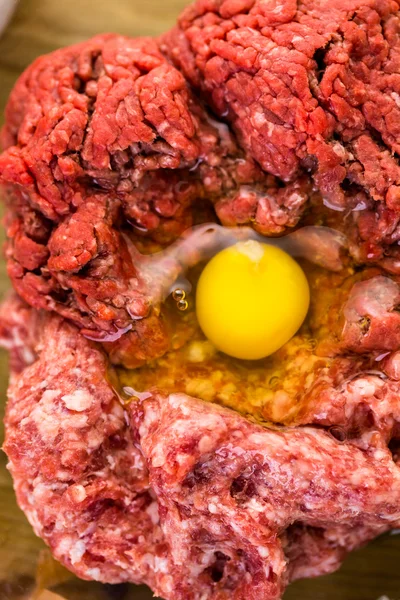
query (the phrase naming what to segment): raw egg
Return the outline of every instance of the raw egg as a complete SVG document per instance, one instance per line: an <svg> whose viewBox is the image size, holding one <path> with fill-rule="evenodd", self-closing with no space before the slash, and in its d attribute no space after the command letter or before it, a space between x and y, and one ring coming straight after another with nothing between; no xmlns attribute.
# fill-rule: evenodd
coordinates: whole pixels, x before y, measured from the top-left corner
<svg viewBox="0 0 400 600"><path fill-rule="evenodd" d="M304 272L295 260L280 248L253 240L238 243L219 252L207 263L199 279L196 295L196 308L198 321L206 337L221 351L231 356L242 359L260 359L273 353L290 340L300 327L308 311L310 296L308 283Z"/></svg>

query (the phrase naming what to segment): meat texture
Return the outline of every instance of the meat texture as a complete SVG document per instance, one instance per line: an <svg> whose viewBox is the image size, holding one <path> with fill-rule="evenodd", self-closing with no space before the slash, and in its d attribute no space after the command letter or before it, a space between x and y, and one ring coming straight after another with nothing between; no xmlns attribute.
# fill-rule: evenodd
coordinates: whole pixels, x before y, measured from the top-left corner
<svg viewBox="0 0 400 600"><path fill-rule="evenodd" d="M399 434L398 385L391 369L385 379L363 372L341 387L324 377L325 387L314 386L314 396L296 422L304 427L264 428L227 409L180 394L167 395L152 389L124 407L120 400L104 352L58 316L43 316L35 347L36 358L28 357L26 367L15 376L9 392L5 443L18 500L38 535L48 543L56 557L81 577L114 583L128 581L148 583L158 595L170 600L252 598L279 599L287 582L296 578L329 572L338 566L346 552L400 523L400 470L387 444ZM24 314L26 329L32 331L38 315L15 298L9 307L17 315ZM369 429L360 422L360 415L370 412ZM338 439L337 429L348 427L345 438ZM388 361L398 362L394 354Z"/></svg>
<svg viewBox="0 0 400 600"><path fill-rule="evenodd" d="M97 347L80 336L76 329L58 317L44 317L41 329L36 331L36 361L29 360L21 375L15 376L9 391L10 399L7 408L5 449L9 457L18 501L25 511L35 531L50 545L55 556L69 568L83 577L111 582L144 580L155 587L154 561L166 562L163 535L158 525L157 506L154 495L149 488L148 474L142 454L128 431L124 411L107 376L108 363L104 354ZM25 327L32 332L37 318L35 312L14 297L14 310L17 316L25 309Z"/></svg>
<svg viewBox="0 0 400 600"><path fill-rule="evenodd" d="M397 158L400 115L399 91L399 38L400 22L398 2L391 0L301 0L297 2L293 0L199 0L184 11L175 28L163 37L161 46L219 117L232 126L242 147L267 171L287 182L295 180L305 171L310 173L326 205L339 211L356 210L355 219L361 240L365 242L364 257L378 253L382 239L398 241L400 168Z"/></svg>
<svg viewBox="0 0 400 600"><path fill-rule="evenodd" d="M347 553L380 533L400 526L400 312L400 168L398 163L400 110L399 4L394 0L199 0L180 17L177 27L157 40L104 35L38 59L20 78L11 94L2 135L4 151L0 156L0 181L6 201L7 266L17 296L10 296L0 310L0 343L10 351L12 376L6 418L6 449L19 503L37 533L49 545L56 558L81 577L112 583L128 581L145 583L166 600L278 600L291 580L334 571ZM193 311L178 321L164 300L184 272L233 239L253 238L261 234L282 237L274 242L307 259L312 301L309 316L299 334L266 363L265 377L278 368L281 379L259 389L256 376L242 405L230 392L210 403L163 387L162 375L154 382L161 355L167 366L188 339L196 339ZM135 369L146 390L126 398L116 365ZM225 358L209 356L218 363L219 384L232 383Z"/></svg>
<svg viewBox="0 0 400 600"><path fill-rule="evenodd" d="M338 216L328 218L337 229L346 229L352 253L359 262L379 261L391 272L399 273L399 194L400 172L397 156L399 110L398 4L394 0L274 1L199 0L184 12L174 30L157 40L105 35L38 59L21 77L10 96L2 138L5 151L0 157L0 180L7 196L8 272L18 293L32 306L53 310L73 321L90 337L113 342L113 360L132 366L165 353L170 343L168 320L159 306L152 310L148 290L127 247L128 236L147 235L165 245L194 223L216 218L209 205L224 225L250 225L263 234L279 235L298 224L308 203L334 208Z"/></svg>
<svg viewBox="0 0 400 600"><path fill-rule="evenodd" d="M211 201L253 207L255 226L274 235L297 223L306 200L309 186L305 180L299 180L282 189L272 175L265 174L251 157L241 150L226 125L214 120L190 90L182 74L165 59L152 39L134 40L114 35L104 35L79 45L61 50L39 59L22 75L10 97L2 137L5 152L0 156L0 178L7 197L6 219L8 272L17 292L34 307L54 310L73 321L88 335L110 341L127 334L121 344L131 361L140 362L163 353L168 346L168 334L164 319L151 310L147 288L141 280L127 246L127 236L134 234L150 235L165 245L198 220L203 220ZM220 215L227 224L242 221L237 210L224 208Z"/></svg>

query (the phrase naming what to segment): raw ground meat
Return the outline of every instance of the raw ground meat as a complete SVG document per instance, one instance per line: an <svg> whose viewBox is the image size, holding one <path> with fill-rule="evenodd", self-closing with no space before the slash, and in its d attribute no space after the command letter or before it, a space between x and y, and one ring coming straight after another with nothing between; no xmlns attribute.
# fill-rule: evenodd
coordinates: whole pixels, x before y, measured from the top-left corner
<svg viewBox="0 0 400 600"><path fill-rule="evenodd" d="M7 195L8 272L18 293L32 306L56 311L74 322L89 336L115 341L113 359L131 366L163 354L170 346L170 328L161 306L154 310L126 246L126 236L150 235L162 244L169 243L193 223L215 219L215 213L225 226L249 224L262 233L278 235L297 225L301 218L330 220L333 227L346 230L354 257L360 262L379 261L391 272L400 273L399 239L400 170L397 158L400 114L400 94L398 37L400 28L398 5L394 0L274 1L200 0L184 12L175 28L158 40L105 35L38 59L21 77L10 96L2 138L5 151L0 158L0 178ZM324 205L336 211L320 211Z"/></svg>
<svg viewBox="0 0 400 600"><path fill-rule="evenodd" d="M200 0L185 10L176 27L162 38L161 47L190 82L192 86L222 120L232 126L240 145L263 169L287 182L306 172L310 174L326 205L340 212L335 221L339 229L345 223L348 237L355 236L353 251L358 260L384 260L386 267L398 274L400 266L398 245L400 230L399 226L400 170L398 158L400 118L399 40L400 22L398 2L390 0L303 0L276 0L269 2L258 0Z"/></svg>
<svg viewBox="0 0 400 600"><path fill-rule="evenodd" d="M351 0L347 2L340 0L276 0L269 2L258 0L200 0L185 10L173 31L164 36L162 47L192 84L211 104L218 116L233 125L240 143L264 169L286 181L293 180L305 169L310 171L325 200L339 209L348 206L349 200L343 185L363 190L375 200L383 202L390 208L398 210L400 173L398 162L392 155L399 150L398 141L400 116L398 75L400 60L398 45L399 26L398 3L392 0Z"/></svg>
<svg viewBox="0 0 400 600"><path fill-rule="evenodd" d="M240 149L227 126L215 120L191 92L182 75L159 52L156 42L150 39L135 40L114 35L106 35L38 59L22 76L10 96L2 138L5 151L0 157L0 178L8 198L6 219L8 272L15 288L26 301L37 308L54 310L72 320L91 336L110 340L127 333L121 344L130 364L161 354L168 348L168 331L162 315L159 319L151 309L143 282L139 280L127 248L126 236L134 233L149 234L164 244L174 239L197 220L210 220L211 202L224 202L227 224L248 220L247 210L251 210L255 226L264 232L276 234L298 222L311 187L306 179L299 179L284 188ZM238 208L228 211L227 202Z"/></svg>
<svg viewBox="0 0 400 600"><path fill-rule="evenodd" d="M55 556L80 577L114 583L128 581L148 583L158 595L169 600L231 599L278 600L288 581L335 570L347 552L381 533L400 524L400 470L387 442L395 443L399 433L398 383L392 367L400 361L394 353L385 360L393 365L384 378L361 371L350 380L334 381L327 371L319 377L324 386L314 385L313 398L308 397L294 427L263 428L231 410L181 394L166 394L153 389L123 407L103 350L57 316L39 316L15 297L8 302L8 318L21 331L23 313L28 363L19 375L15 374L9 392L5 443L18 500L38 535L50 546ZM346 440L338 439L337 430L346 429ZM360 420L368 413L370 427ZM31 347L33 333L37 342Z"/></svg>
<svg viewBox="0 0 400 600"><path fill-rule="evenodd" d="M0 182L6 200L7 269L18 296L10 296L0 310L0 343L10 351L11 370L5 444L18 501L33 526L63 564L82 577L107 582L144 582L166 600L278 600L289 581L333 571L348 552L381 533L400 526L400 245L400 167L398 162L400 125L400 12L395 0L199 0L185 11L174 30L156 40L104 35L38 59L19 79L10 97L2 137L4 151L0 156ZM246 367L218 354L200 335L192 306L181 316L167 298L174 284L194 284L199 263L232 239L253 238L260 234L274 236L300 260L311 283L311 308L304 326L290 342L263 363Z"/></svg>

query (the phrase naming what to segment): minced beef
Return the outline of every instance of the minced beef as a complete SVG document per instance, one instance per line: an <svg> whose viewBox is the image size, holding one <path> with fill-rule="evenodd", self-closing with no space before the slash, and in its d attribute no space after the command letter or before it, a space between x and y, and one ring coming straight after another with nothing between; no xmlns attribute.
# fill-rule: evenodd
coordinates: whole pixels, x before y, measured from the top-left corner
<svg viewBox="0 0 400 600"><path fill-rule="evenodd" d="M88 335L111 340L126 332L121 354L138 363L164 352L168 346L168 336L163 319L151 315L145 289L137 279L134 265L126 247L125 234L151 235L163 245L174 239L198 219L206 204L217 203L222 219L228 224L252 222L263 233L277 234L298 223L310 186L304 178L284 188L240 148L226 125L217 122L191 92L182 74L167 61L152 39L135 40L115 35L104 35L79 45L61 50L37 60L19 79L10 97L2 137L5 152L0 156L0 179L6 192L8 209L6 214L8 272L18 293L32 306L56 311L78 324Z"/></svg>
<svg viewBox="0 0 400 600"><path fill-rule="evenodd" d="M400 122L399 82L398 75L400 60L398 45L399 25L398 4L392 0L368 2L361 1L275 0L271 2L248 0L200 0L185 11L172 31L164 36L162 46L191 83L210 103L217 114L232 125L241 144L265 171L273 173L285 181L294 180L304 169L310 171L325 200L338 209L349 206L350 198L341 185L363 189L367 195L393 209L399 209L400 193L400 169L394 153L399 151L398 141Z"/></svg>
<svg viewBox="0 0 400 600"><path fill-rule="evenodd" d="M10 97L2 138L5 151L0 158L0 179L7 191L8 270L17 291L32 306L56 311L70 319L92 337L115 339L125 334L117 360L139 364L168 350L169 336L164 317L151 314L146 291L135 276L135 266L126 252L125 235L149 235L165 245L206 214L212 219L206 205L212 204L219 219L227 226L249 224L264 234L281 234L298 223L309 201L339 210L338 222L345 216L348 236L354 238L353 250L357 261L385 261L387 269L398 272L400 172L397 157L400 86L398 75L398 4L392 0L339 2L245 1L200 1L185 10L174 30L157 40L105 35L39 59L22 75ZM154 344L139 341L151 331Z"/></svg>

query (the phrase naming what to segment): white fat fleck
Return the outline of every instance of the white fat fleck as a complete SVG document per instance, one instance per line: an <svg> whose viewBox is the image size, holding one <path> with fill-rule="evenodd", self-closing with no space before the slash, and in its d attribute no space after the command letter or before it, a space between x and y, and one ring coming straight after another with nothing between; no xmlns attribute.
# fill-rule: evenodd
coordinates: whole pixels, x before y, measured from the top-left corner
<svg viewBox="0 0 400 600"><path fill-rule="evenodd" d="M41 402L46 403L52 403L55 398L61 393L60 390L53 390L49 389L51 390L46 390L43 394L41 400Z"/></svg>
<svg viewBox="0 0 400 600"><path fill-rule="evenodd" d="M107 459L108 464L109 464L111 469L114 470L116 465L116 463L114 457L111 455L107 455L106 459Z"/></svg>
<svg viewBox="0 0 400 600"><path fill-rule="evenodd" d="M22 353L23 359L25 364L29 365L33 363L35 358L35 356L33 352L26 346L22 348Z"/></svg>
<svg viewBox="0 0 400 600"><path fill-rule="evenodd" d="M394 92L393 92L390 94L393 99L398 107L400 107L400 97L398 93Z"/></svg>
<svg viewBox="0 0 400 600"><path fill-rule="evenodd" d="M256 128L260 128L264 126L267 122L267 120L264 112L260 109L256 111L255 111L251 119L253 124Z"/></svg>
<svg viewBox="0 0 400 600"><path fill-rule="evenodd" d="M62 399L69 410L73 410L79 412L86 410L92 405L93 400L93 396L85 390L78 389L71 394L69 394L62 396Z"/></svg>
<svg viewBox="0 0 400 600"><path fill-rule="evenodd" d="M97 568L86 569L86 575L90 578L94 580L100 580L100 578L101 574L99 569Z"/></svg>
<svg viewBox="0 0 400 600"><path fill-rule="evenodd" d="M346 158L346 151L343 145L338 142L335 142L332 147L333 150L337 156L343 160Z"/></svg>
<svg viewBox="0 0 400 600"><path fill-rule="evenodd" d="M159 518L158 505L156 501L153 501L146 509L146 511L150 517L151 521L152 521L153 525L157 525L159 522Z"/></svg>
<svg viewBox="0 0 400 600"><path fill-rule="evenodd" d="M152 455L152 464L154 468L156 468L163 467L166 461L166 459L163 447L159 444L154 447L154 449Z"/></svg>
<svg viewBox="0 0 400 600"><path fill-rule="evenodd" d="M130 468L134 470L142 470L144 467L144 461L143 457L139 454L135 454L132 458L131 456L131 466Z"/></svg>
<svg viewBox="0 0 400 600"><path fill-rule="evenodd" d="M371 378L367 379L359 379L354 382L352 386L354 391L357 392L360 396L367 397L372 397L376 391L377 387L377 382Z"/></svg>
<svg viewBox="0 0 400 600"><path fill-rule="evenodd" d="M251 498L246 504L246 508L249 510L259 513L261 513L265 512L265 503L262 501L260 501L255 498Z"/></svg>
<svg viewBox="0 0 400 600"><path fill-rule="evenodd" d="M75 502L79 503L83 502L86 498L87 495L84 486L82 485L77 484L71 488L71 493Z"/></svg>
<svg viewBox="0 0 400 600"><path fill-rule="evenodd" d="M186 395L177 393L178 394L170 394L168 398L169 403L171 407L172 408L178 408L186 402L187 397Z"/></svg>
<svg viewBox="0 0 400 600"><path fill-rule="evenodd" d="M387 458L387 452L384 451L380 449L378 449L374 451L374 456L375 460L383 460Z"/></svg>
<svg viewBox="0 0 400 600"><path fill-rule="evenodd" d="M218 509L216 505L213 503L209 503L208 505L208 509L211 514L216 514L218 513Z"/></svg>
<svg viewBox="0 0 400 600"><path fill-rule="evenodd" d="M272 13L276 15L280 15L283 13L285 6L285 4L278 4L275 8L270 11ZM290 74L290 71L289 72Z"/></svg>
<svg viewBox="0 0 400 600"><path fill-rule="evenodd" d="M291 205L297 205L302 203L303 201L303 195L297 192L293 192L290 196L289 198Z"/></svg>
<svg viewBox="0 0 400 600"><path fill-rule="evenodd" d="M257 549L259 554L262 558L267 558L270 554L269 550L268 548L263 546L259 546Z"/></svg>
<svg viewBox="0 0 400 600"><path fill-rule="evenodd" d="M99 447L102 442L104 438L104 434L96 429L92 429L88 431L87 436L87 449L92 450Z"/></svg>
<svg viewBox="0 0 400 600"><path fill-rule="evenodd" d="M185 464L185 463L188 459L188 454L186 453L180 452L175 455L175 459L178 464L181 465Z"/></svg>
<svg viewBox="0 0 400 600"><path fill-rule="evenodd" d="M88 423L88 419L87 415L83 414L72 414L66 419L60 422L61 427L65 430L68 431L85 427Z"/></svg>
<svg viewBox="0 0 400 600"><path fill-rule="evenodd" d="M349 479L354 486L359 486L363 484L363 483L367 481L367 479L365 479L365 474L363 470L364 469L359 469L350 474L349 472Z"/></svg>
<svg viewBox="0 0 400 600"><path fill-rule="evenodd" d="M180 407L180 409L181 413L185 416L189 416L191 413L190 407L189 407L184 404L183 403Z"/></svg>
<svg viewBox="0 0 400 600"><path fill-rule="evenodd" d="M86 546L84 542L81 540L77 542L76 542L71 549L69 554L70 556L71 562L73 565L79 562L82 558L86 550Z"/></svg>
<svg viewBox="0 0 400 600"><path fill-rule="evenodd" d="M156 572L167 573L169 568L168 560L166 558L162 558L158 556L154 556L154 571Z"/></svg>
<svg viewBox="0 0 400 600"><path fill-rule="evenodd" d="M49 487L43 483L39 483L35 488L33 492L31 500L32 500L32 505L35 501L35 503L43 503L47 498L49 494Z"/></svg>
<svg viewBox="0 0 400 600"><path fill-rule="evenodd" d="M31 418L35 424L43 440L52 440L58 434L59 428L58 420L54 418L55 407L54 399L59 396L60 392L59 390L46 390L43 394L39 403L36 405L31 414ZM25 418L22 422L29 422L29 418Z"/></svg>
<svg viewBox="0 0 400 600"><path fill-rule="evenodd" d="M145 437L148 433L149 430L153 423L157 421L158 417L157 411L153 408L150 403L146 408L143 421L139 429L139 434L141 438Z"/></svg>
<svg viewBox="0 0 400 600"><path fill-rule="evenodd" d="M18 349L21 353L24 361L27 365L33 363L35 359L35 355L31 349L27 347L25 337L22 335L21 337L21 327L16 325L23 324L23 319L19 318L18 317L17 322L10 332L12 336L11 339L7 338L1 338L1 346L8 350ZM22 331L26 330L25 329L25 325L22 325Z"/></svg>
<svg viewBox="0 0 400 600"><path fill-rule="evenodd" d="M263 258L264 254L264 250L261 244L254 240L248 240L246 241L237 243L235 247L241 253L248 257L251 261L255 262L259 262Z"/></svg>
<svg viewBox="0 0 400 600"><path fill-rule="evenodd" d="M268 121L267 126L268 135L271 136L273 133L276 127L271 121Z"/></svg>
<svg viewBox="0 0 400 600"><path fill-rule="evenodd" d="M212 437L208 435L203 435L198 444L198 448L201 453L206 453L213 449L214 443L214 441Z"/></svg>
<svg viewBox="0 0 400 600"><path fill-rule="evenodd" d="M61 555L68 554L74 545L70 536L66 536L61 539L56 548L56 551L57 555Z"/></svg>
<svg viewBox="0 0 400 600"><path fill-rule="evenodd" d="M149 553L144 553L141 560L143 565L144 564L145 564L149 566L152 571L154 568L154 560L155 556L153 554Z"/></svg>

